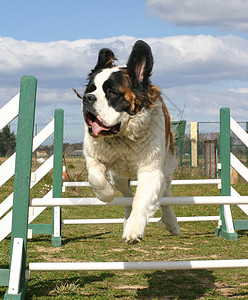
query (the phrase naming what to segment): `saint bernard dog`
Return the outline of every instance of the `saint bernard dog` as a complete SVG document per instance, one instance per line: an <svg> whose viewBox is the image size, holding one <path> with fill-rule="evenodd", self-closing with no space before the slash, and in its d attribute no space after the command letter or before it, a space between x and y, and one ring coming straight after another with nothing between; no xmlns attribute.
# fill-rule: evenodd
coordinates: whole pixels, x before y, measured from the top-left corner
<svg viewBox="0 0 248 300"><path fill-rule="evenodd" d="M146 226L150 218L159 207L159 200L161 196L171 196L171 182L176 163L173 147L173 137L170 131L170 117L157 86L151 84L150 78L153 66L153 58L150 47L143 41L137 41L134 45L126 66L115 66L116 58L112 51L106 48L100 50L96 66L90 73L88 77L88 83L82 96L74 90L78 97L82 99L82 108L85 132L84 141L84 151L88 172L88 179L97 198L104 202L110 202L115 198L114 186L124 196L129 197L133 196L130 186L130 180L137 180L138 182L132 205L125 207L125 216L122 239L128 243L137 243L143 239ZM171 206L161 206L162 214L161 220L169 232L174 235L180 234L175 214Z"/></svg>

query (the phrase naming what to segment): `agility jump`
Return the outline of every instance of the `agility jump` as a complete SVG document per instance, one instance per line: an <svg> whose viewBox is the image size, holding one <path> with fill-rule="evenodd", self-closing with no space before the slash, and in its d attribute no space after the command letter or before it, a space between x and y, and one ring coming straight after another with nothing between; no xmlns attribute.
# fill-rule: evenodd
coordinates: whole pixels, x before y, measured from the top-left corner
<svg viewBox="0 0 248 300"><path fill-rule="evenodd" d="M5 299L24 299L27 288L28 276L26 271L28 271L76 270L162 270L216 268L232 268L237 267L244 268L248 267L248 259L218 260L206 260L167 262L166 261L152 262L117 262L57 263L30 263L26 270L27 237L28 223L28 212L30 204L39 206L46 204L40 199L30 199L31 161L36 91L36 79L33 77L23 77L21 83L20 103L18 123L17 143L16 150L16 165L14 183L14 194L10 258L10 269L0 269L0 285L8 285L8 290L5 295ZM238 196L234 197L230 195L230 183L228 186L228 177L230 181L230 165L226 164L226 160L223 160L223 155L231 156L227 146L221 153L222 166L221 171L223 177L222 182L222 192L220 197L208 197L208 202L204 199L200 197L188 198L176 198L162 199L163 202L167 200L174 204L187 204L191 205L208 204L238 204L243 206L248 204L248 196ZM62 199L62 161L63 131L55 138L54 144L58 143L54 161L54 167L53 198L49 199L47 204L54 206L58 206L59 211L61 206L66 205L75 205L77 200L75 198L69 199ZM218 229L218 233L223 232L228 234L228 206L222 206L221 214L222 224ZM93 197L91 204L102 205L111 205L102 203ZM225 111L230 113L229 109L223 108L221 114ZM122 199L128 203L130 203L130 199ZM26 115L31 116L27 121ZM63 114L60 110L61 118ZM230 117L228 121L230 125Z"/></svg>

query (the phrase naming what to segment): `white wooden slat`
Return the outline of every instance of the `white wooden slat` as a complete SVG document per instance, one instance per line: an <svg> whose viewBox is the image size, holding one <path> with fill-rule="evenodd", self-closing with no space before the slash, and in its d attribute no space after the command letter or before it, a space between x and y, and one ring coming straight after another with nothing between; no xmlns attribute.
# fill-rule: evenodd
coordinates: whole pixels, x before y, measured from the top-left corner
<svg viewBox="0 0 248 300"><path fill-rule="evenodd" d="M7 104L0 109L0 131L14 119L17 117L19 109L19 92L15 97L10 100Z"/></svg>
<svg viewBox="0 0 248 300"><path fill-rule="evenodd" d="M0 221L0 229L1 227L0 234L0 242L9 234L11 233L12 225L12 210L1 220ZM38 215L46 209L46 207L35 207L33 211L33 215L29 217L28 223L30 224ZM51 198L52 196L52 190L51 190L42 198Z"/></svg>
<svg viewBox="0 0 248 300"><path fill-rule="evenodd" d="M248 147L248 135L244 129L231 117L230 120L230 128L233 133Z"/></svg>
<svg viewBox="0 0 248 300"><path fill-rule="evenodd" d="M12 156L1 165L0 166L0 186L1 186L14 175L15 169L15 158L16 154L13 154ZM54 129L54 120L52 120L49 124L34 137L33 142L33 151L35 151L39 146L41 144L53 133Z"/></svg>
<svg viewBox="0 0 248 300"><path fill-rule="evenodd" d="M12 295L16 295L19 293L20 279L22 263L23 243L23 239L21 238L15 238L13 244L12 256L11 261L10 272L9 283L8 294Z"/></svg>
<svg viewBox="0 0 248 300"><path fill-rule="evenodd" d="M32 181L30 187L31 188L43 178L53 167L53 154L49 159L44 162L34 173L34 177L36 178L36 181ZM13 194L12 192L0 205L0 217L3 215L12 207L13 203ZM0 219L0 223L1 225L1 221Z"/></svg>
<svg viewBox="0 0 248 300"><path fill-rule="evenodd" d="M238 205L239 208L247 215L248 215L248 205ZM233 196L237 197L241 196L232 186L231 188L231 196Z"/></svg>
<svg viewBox="0 0 248 300"><path fill-rule="evenodd" d="M230 159L231 161L231 166L245 179L248 183L248 170L245 165L240 162L236 157L236 156L231 153Z"/></svg>

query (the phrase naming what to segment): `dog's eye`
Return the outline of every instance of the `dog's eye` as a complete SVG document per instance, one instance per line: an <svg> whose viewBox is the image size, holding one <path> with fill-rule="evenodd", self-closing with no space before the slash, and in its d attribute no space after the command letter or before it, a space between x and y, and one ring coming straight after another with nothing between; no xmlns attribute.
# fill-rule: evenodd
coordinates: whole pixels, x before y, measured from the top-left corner
<svg viewBox="0 0 248 300"><path fill-rule="evenodd" d="M110 96L114 96L116 93L110 88L109 87L106 91L106 95L112 97Z"/></svg>
<svg viewBox="0 0 248 300"><path fill-rule="evenodd" d="M86 93L91 93L96 90L96 86L93 84L89 84L86 89Z"/></svg>

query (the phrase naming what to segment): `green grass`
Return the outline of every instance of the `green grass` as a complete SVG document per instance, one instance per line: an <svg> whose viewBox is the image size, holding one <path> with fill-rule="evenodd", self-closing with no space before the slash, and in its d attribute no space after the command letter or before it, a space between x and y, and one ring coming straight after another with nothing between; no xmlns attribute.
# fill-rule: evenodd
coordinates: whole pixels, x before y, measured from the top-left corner
<svg viewBox="0 0 248 300"><path fill-rule="evenodd" d="M28 241L28 253L27 262L59 262L94 261L98 262L117 261L147 261L209 259L242 259L248 257L248 232L239 233L239 242L231 242L223 240L215 236L214 229L217 222L180 223L181 236L177 237L171 236L162 225L152 223L147 226L145 237L141 243L134 245L125 244L121 239L122 231L122 225L66 225L63 231L63 244L61 248L51 247L51 237L47 235L34 235L33 239ZM229 298L238 299L248 299L248 282L247 269L242 269L237 269L166 271L162 271L82 272L33 272L29 281L27 299L146 299L225 299ZM63 218L122 218L124 214L124 209L120 207L74 207L72 208L63 208ZM219 191L216 186L173 186L173 196L210 195L219 195ZM175 206L176 216L219 215L219 206ZM8 268L9 258L10 237L6 237L0 244L0 267ZM72 159L67 162L69 175L72 179L83 170L84 164L80 159ZM65 197L89 196L93 194L90 188L67 188ZM51 174L48 174L37 186L32 193L32 197L41 196L45 193L43 189L44 185L52 186ZM10 193L13 183L13 178L0 189L0 201ZM47 223L51 222L51 209L47 209L37 218L36 222ZM248 195L247 183L241 182L234 187L243 195ZM234 206L232 210L234 219L244 219L245 215ZM7 288L0 286L0 298L2 299ZM81 176L80 180L86 180L88 172L84 171ZM193 179L195 175L189 170L185 176ZM185 174L175 174L176 178L183 178ZM161 212L157 212L155 216L159 216Z"/></svg>

